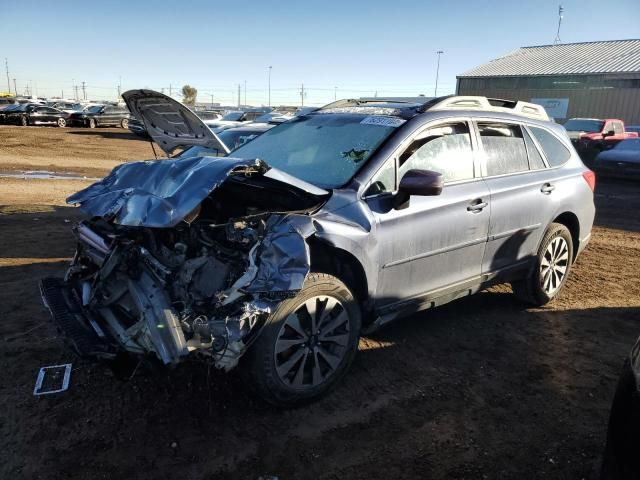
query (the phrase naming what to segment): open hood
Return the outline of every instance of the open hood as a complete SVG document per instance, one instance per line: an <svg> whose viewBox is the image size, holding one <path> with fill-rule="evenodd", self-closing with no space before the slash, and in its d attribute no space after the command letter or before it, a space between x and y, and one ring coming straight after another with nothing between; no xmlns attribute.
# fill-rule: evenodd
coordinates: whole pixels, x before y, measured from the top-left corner
<svg viewBox="0 0 640 480"><path fill-rule="evenodd" d="M121 94L131 113L143 122L149 135L166 153L170 154L178 148L187 148L193 146L200 146L215 149L225 154L229 154L229 149L203 122L198 116L187 107L179 102L161 93L150 90L138 89L140 90L130 90Z"/></svg>

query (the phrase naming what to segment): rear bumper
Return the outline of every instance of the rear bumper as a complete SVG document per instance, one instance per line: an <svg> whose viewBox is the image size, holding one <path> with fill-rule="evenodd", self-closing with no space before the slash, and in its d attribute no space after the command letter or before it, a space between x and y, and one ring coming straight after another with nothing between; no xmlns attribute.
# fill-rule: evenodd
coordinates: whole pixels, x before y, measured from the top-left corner
<svg viewBox="0 0 640 480"><path fill-rule="evenodd" d="M73 289L66 285L62 279L49 277L40 281L40 290L43 302L50 312L56 326L73 351L81 357L92 358L111 359L115 357L117 352L107 335L95 321L89 318L86 311L82 308L80 300Z"/></svg>

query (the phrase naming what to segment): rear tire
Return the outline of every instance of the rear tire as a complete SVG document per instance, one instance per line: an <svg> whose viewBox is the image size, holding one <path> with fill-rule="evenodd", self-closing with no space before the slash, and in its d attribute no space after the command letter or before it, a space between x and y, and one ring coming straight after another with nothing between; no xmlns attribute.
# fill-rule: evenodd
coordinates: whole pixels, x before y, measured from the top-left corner
<svg viewBox="0 0 640 480"><path fill-rule="evenodd" d="M121 128L126 129L128 128L128 119L122 119L120 123Z"/></svg>
<svg viewBox="0 0 640 480"><path fill-rule="evenodd" d="M91 118L90 117L87 123L88 128L96 128L96 123L95 119Z"/></svg>
<svg viewBox="0 0 640 480"><path fill-rule="evenodd" d="M273 405L289 407L309 402L318 398L327 392L345 375L353 360L357 351L361 325L361 315L359 307L351 292L342 281L330 275L321 273L310 273L297 297L283 301L272 314L266 326L242 360L240 371L248 388Z"/></svg>
<svg viewBox="0 0 640 480"><path fill-rule="evenodd" d="M66 120L63 118L58 118L57 122L57 126L61 128L67 127L66 126Z"/></svg>
<svg viewBox="0 0 640 480"><path fill-rule="evenodd" d="M29 125L29 121L26 116L22 116L21 119L21 125L23 126L27 126Z"/></svg>
<svg viewBox="0 0 640 480"><path fill-rule="evenodd" d="M547 230L540 245L534 267L529 276L522 280L512 282L512 288L515 295L524 302L534 306L542 306L556 298L564 286L571 269L573 258L573 242L571 234L567 227L558 223L552 223Z"/></svg>

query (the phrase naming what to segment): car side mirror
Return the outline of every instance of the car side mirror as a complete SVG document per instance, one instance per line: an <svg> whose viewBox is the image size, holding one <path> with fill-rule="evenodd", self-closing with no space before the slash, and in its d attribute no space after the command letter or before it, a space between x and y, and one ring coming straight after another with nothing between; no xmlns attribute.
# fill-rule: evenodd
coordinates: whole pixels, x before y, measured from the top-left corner
<svg viewBox="0 0 640 480"><path fill-rule="evenodd" d="M412 169L407 171L402 178L399 185L398 192L394 199L394 209L401 209L407 207L411 196L435 196L441 194L444 184L444 177L438 172L427 170Z"/></svg>
<svg viewBox="0 0 640 480"><path fill-rule="evenodd" d="M609 130L603 134L603 138L605 138L611 136L615 136L615 131L613 130Z"/></svg>

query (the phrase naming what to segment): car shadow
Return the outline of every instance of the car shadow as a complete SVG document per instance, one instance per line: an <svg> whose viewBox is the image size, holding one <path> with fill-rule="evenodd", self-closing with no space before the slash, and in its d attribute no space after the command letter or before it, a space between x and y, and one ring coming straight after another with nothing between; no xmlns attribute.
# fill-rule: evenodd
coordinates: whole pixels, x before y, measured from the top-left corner
<svg viewBox="0 0 640 480"><path fill-rule="evenodd" d="M73 135L86 136L92 136L105 138L112 139L119 139L134 140L148 142L150 141L149 138L145 138L123 129L119 132L110 130L103 130L99 127L94 129L78 130L70 130L66 133Z"/></svg>

